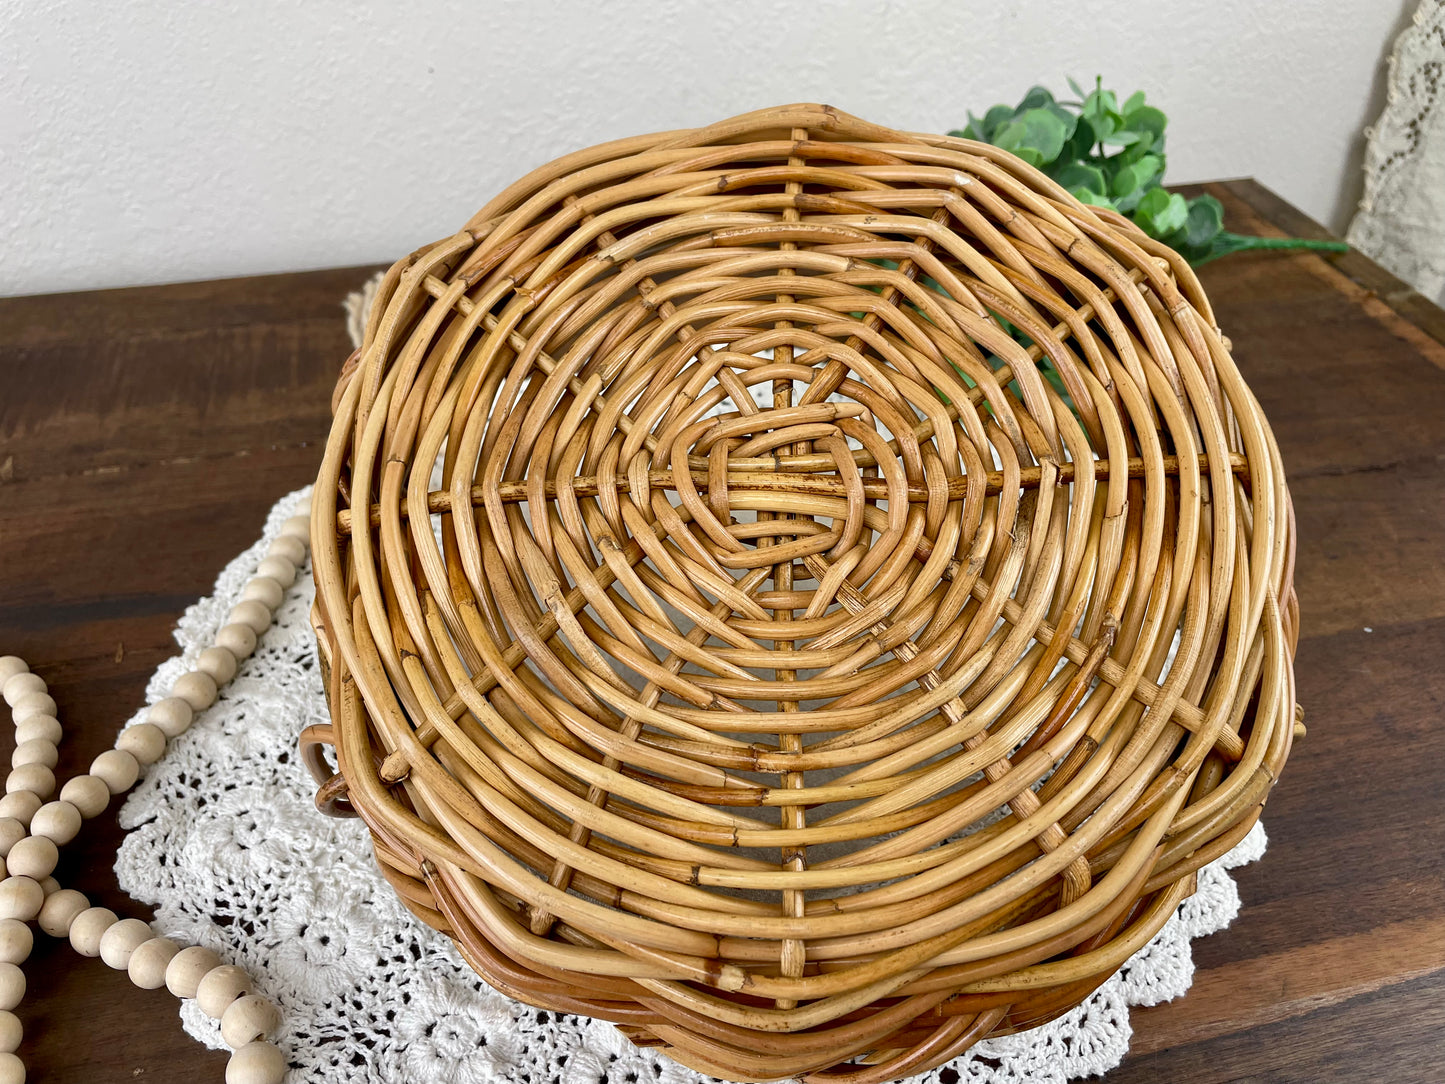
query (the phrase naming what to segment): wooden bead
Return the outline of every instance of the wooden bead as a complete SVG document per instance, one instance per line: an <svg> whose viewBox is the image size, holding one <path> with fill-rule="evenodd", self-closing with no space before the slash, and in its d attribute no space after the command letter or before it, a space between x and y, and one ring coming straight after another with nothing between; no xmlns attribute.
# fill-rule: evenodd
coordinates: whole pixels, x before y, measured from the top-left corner
<svg viewBox="0 0 1445 1084"><path fill-rule="evenodd" d="M205 1014L214 1019L220 1019L232 1002L252 992L251 981L245 970L237 966L223 964L212 969L199 980L195 997L198 1005Z"/></svg>
<svg viewBox="0 0 1445 1084"><path fill-rule="evenodd" d="M6 857L7 868L11 876L28 877L38 882L52 874L58 862L59 854L56 842L43 836L31 835L17 842Z"/></svg>
<svg viewBox="0 0 1445 1084"><path fill-rule="evenodd" d="M25 825L16 818L0 818L0 857L7 856L13 846L28 834Z"/></svg>
<svg viewBox="0 0 1445 1084"><path fill-rule="evenodd" d="M0 656L0 691L10 678L20 674L29 672L28 664L21 658L13 655Z"/></svg>
<svg viewBox="0 0 1445 1084"><path fill-rule="evenodd" d="M42 799L47 798L55 791L55 779L53 771L43 764L31 763L13 769L7 778L5 786L7 794L26 790Z"/></svg>
<svg viewBox="0 0 1445 1084"><path fill-rule="evenodd" d="M144 767L156 762L164 754L167 739L165 733L153 723L142 722L125 728L116 740L116 748L129 753Z"/></svg>
<svg viewBox="0 0 1445 1084"><path fill-rule="evenodd" d="M107 965L117 970L126 970L132 954L141 945L155 936L148 924L139 919L130 918L118 921L107 928L101 936L99 947L100 957Z"/></svg>
<svg viewBox="0 0 1445 1084"><path fill-rule="evenodd" d="M254 629L245 624L231 623L221 628L217 634L216 645L230 651L239 661L247 658L254 652L257 641L257 635Z"/></svg>
<svg viewBox="0 0 1445 1084"><path fill-rule="evenodd" d="M15 741L19 744L35 740L44 740L58 745L62 736L62 727L53 716L32 716L16 726Z"/></svg>
<svg viewBox="0 0 1445 1084"><path fill-rule="evenodd" d="M26 1074L24 1063L14 1053L0 1053L0 1084L25 1084Z"/></svg>
<svg viewBox="0 0 1445 1084"><path fill-rule="evenodd" d="M168 963L165 976L165 984L172 994L181 998L192 998L196 996L199 983L204 976L222 965L219 957L213 951L201 946L192 946L180 950Z"/></svg>
<svg viewBox="0 0 1445 1084"><path fill-rule="evenodd" d="M46 838L58 845L63 845L74 839L78 833L83 819L75 805L65 799L48 803L42 806L31 819L30 830L32 835Z"/></svg>
<svg viewBox="0 0 1445 1084"><path fill-rule="evenodd" d="M139 774L139 765L134 756L124 750L110 749L97 756L91 765L90 774L103 781L112 795L123 793L135 784Z"/></svg>
<svg viewBox="0 0 1445 1084"><path fill-rule="evenodd" d="M167 968L170 962L180 952L180 947L168 938L153 937L136 948L130 958L127 970L132 983L142 989L157 989L165 985Z"/></svg>
<svg viewBox="0 0 1445 1084"><path fill-rule="evenodd" d="M99 955L101 939L106 931L118 922L118 918L113 911L102 907L92 907L78 914L72 921L69 932L69 938L72 946L80 955L93 958Z"/></svg>
<svg viewBox="0 0 1445 1084"><path fill-rule="evenodd" d="M23 1037L23 1030L20 1020L12 1013L8 1011L0 1011L0 1053L12 1054L18 1047Z"/></svg>
<svg viewBox="0 0 1445 1084"><path fill-rule="evenodd" d="M278 556L288 560L293 566L300 567L306 559L307 548L302 540L283 535L275 539L268 548L267 556Z"/></svg>
<svg viewBox="0 0 1445 1084"><path fill-rule="evenodd" d="M194 719L194 711L189 703L178 697L172 696L163 699L150 706L147 712L146 721L156 726L168 738L177 737L188 729Z"/></svg>
<svg viewBox="0 0 1445 1084"><path fill-rule="evenodd" d="M212 646L202 651L197 659L197 670L209 676L218 687L230 681L237 671L237 658L225 648Z"/></svg>
<svg viewBox="0 0 1445 1084"><path fill-rule="evenodd" d="M45 877L39 882L45 898L47 899L61 888L57 879L53 875Z"/></svg>
<svg viewBox="0 0 1445 1084"><path fill-rule="evenodd" d="M47 897L42 905L38 917L38 924L43 931L54 938L67 937L73 922L78 915L90 908L90 902L83 893L72 889L60 889Z"/></svg>
<svg viewBox="0 0 1445 1084"><path fill-rule="evenodd" d="M36 693L46 693L46 683L37 675L26 671L16 674L7 679L3 687L3 694L7 704L13 708L23 697Z"/></svg>
<svg viewBox="0 0 1445 1084"><path fill-rule="evenodd" d="M273 612L279 607L284 599L284 590L279 582L269 577L256 577L249 581L243 591L242 599L259 602Z"/></svg>
<svg viewBox="0 0 1445 1084"><path fill-rule="evenodd" d="M272 619L272 612L260 603L253 600L245 600L233 607L229 613L229 622L246 626L258 636L270 626Z"/></svg>
<svg viewBox="0 0 1445 1084"><path fill-rule="evenodd" d="M25 976L20 967L14 964L0 963L0 1010L9 1011L17 1007L23 998L26 986Z"/></svg>
<svg viewBox="0 0 1445 1084"><path fill-rule="evenodd" d="M172 694L189 704L194 711L202 711L215 702L218 692L217 683L210 675L200 671L191 671L178 678L172 688Z"/></svg>
<svg viewBox="0 0 1445 1084"><path fill-rule="evenodd" d="M28 922L36 917L44 900L44 892L37 880L28 877L11 875L0 881L0 919L13 918Z"/></svg>
<svg viewBox="0 0 1445 1084"><path fill-rule="evenodd" d="M264 1039L282 1022L279 1011L273 1003L260 995L250 994L236 1000L225 1011L221 1018L221 1033L224 1041L233 1048L239 1048L257 1040Z"/></svg>
<svg viewBox="0 0 1445 1084"><path fill-rule="evenodd" d="M252 1042L234 1051L228 1063L225 1078L226 1084L281 1084L286 1073L287 1066L285 1057L279 1048L267 1042Z"/></svg>
<svg viewBox="0 0 1445 1084"><path fill-rule="evenodd" d="M34 939L32 930L26 922L18 919L0 920L0 962L19 965L29 958L33 948Z"/></svg>
<svg viewBox="0 0 1445 1084"><path fill-rule="evenodd" d="M58 761L58 751L54 743L39 738L17 744L13 751L11 759L12 768L17 768L26 764L39 763L53 770Z"/></svg>
<svg viewBox="0 0 1445 1084"><path fill-rule="evenodd" d="M294 583L297 574L296 565L284 557L280 556L270 556L263 559L256 567L256 576L274 579L284 587L289 587Z"/></svg>
<svg viewBox="0 0 1445 1084"><path fill-rule="evenodd" d="M296 515L285 520L279 533L281 537L287 537L294 538L309 546L310 534L310 515Z"/></svg>
<svg viewBox="0 0 1445 1084"><path fill-rule="evenodd" d="M35 812L43 804L41 799L33 793L26 791L19 791L0 797L0 818L13 818L18 820L23 824L29 823Z"/></svg>
<svg viewBox="0 0 1445 1084"><path fill-rule="evenodd" d="M104 781L93 775L75 776L65 784L60 793L60 800L69 802L75 806L84 818L92 818L107 808L111 795L110 789Z"/></svg>
<svg viewBox="0 0 1445 1084"><path fill-rule="evenodd" d="M12 707L12 718L17 725L32 717L56 717L58 709L56 702L47 692L37 692L21 697Z"/></svg>

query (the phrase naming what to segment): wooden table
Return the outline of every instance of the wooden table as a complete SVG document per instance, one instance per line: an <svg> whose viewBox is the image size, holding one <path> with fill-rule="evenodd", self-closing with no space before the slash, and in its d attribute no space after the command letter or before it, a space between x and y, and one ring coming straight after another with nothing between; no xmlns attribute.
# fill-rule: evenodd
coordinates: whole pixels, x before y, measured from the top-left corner
<svg viewBox="0 0 1445 1084"><path fill-rule="evenodd" d="M1297 501L1302 632L1297 680L1309 727L1264 815L1272 843L1264 861L1237 874L1245 909L1233 929L1195 944L1196 984L1182 1001L1135 1013L1132 1053L1108 1082L1320 1081L1354 1076L1380 1084L1445 1080L1445 540L1445 314L1360 256L1240 255L1206 266L1202 275L1239 363L1273 421ZM217 570L258 535L265 512L280 495L309 481L319 462L335 370L348 351L340 302L372 269L355 269L0 301L0 653L20 653L47 679L68 728L58 776L81 773L140 702L149 673L174 650L171 630L184 607L212 586ZM136 991L122 975L39 935L21 1013L31 1082L220 1082L226 1060L183 1034L169 993ZM119 892L110 869L119 834L113 807L64 850L58 878L125 916L147 914ZM1322 236L1322 230L1256 183L1240 180L1206 186L1224 201L1233 230Z"/></svg>

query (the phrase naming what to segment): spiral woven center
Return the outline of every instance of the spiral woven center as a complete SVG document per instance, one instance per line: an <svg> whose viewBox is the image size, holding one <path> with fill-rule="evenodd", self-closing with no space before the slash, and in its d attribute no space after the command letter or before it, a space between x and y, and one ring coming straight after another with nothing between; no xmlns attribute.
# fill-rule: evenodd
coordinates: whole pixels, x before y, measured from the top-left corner
<svg viewBox="0 0 1445 1084"><path fill-rule="evenodd" d="M1192 887L1192 872L1244 836L1287 754L1294 720L1290 513L1274 443L1186 263L1120 218L1082 206L1024 163L978 143L889 132L824 107L796 106L580 152L518 182L455 235L399 263L386 278L359 357L344 372L317 505L318 630L327 659L342 778L326 785L368 819L383 867L418 915L451 933L488 982L536 1004L602 1016L700 1070L751 1080L820 1071L826 1079L883 1080L940 1063L983 1035L1030 1026L1073 1005L1145 942Z"/></svg>

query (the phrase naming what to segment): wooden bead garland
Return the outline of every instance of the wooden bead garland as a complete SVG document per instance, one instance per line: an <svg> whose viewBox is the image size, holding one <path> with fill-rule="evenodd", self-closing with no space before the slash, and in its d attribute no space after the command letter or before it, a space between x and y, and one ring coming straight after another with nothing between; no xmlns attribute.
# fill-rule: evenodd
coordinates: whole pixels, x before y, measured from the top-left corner
<svg viewBox="0 0 1445 1084"><path fill-rule="evenodd" d="M75 777L67 782L61 789L60 799L74 805L84 818L88 819L97 815L105 809L109 802L111 791L107 784L96 776L88 774Z"/></svg>
<svg viewBox="0 0 1445 1084"><path fill-rule="evenodd" d="M259 1039L263 1039L280 1024L280 1013L272 1003L259 995L247 994L231 1003L225 1010L221 1018L221 1030L224 1041L233 1048L239 1048Z"/></svg>
<svg viewBox="0 0 1445 1084"><path fill-rule="evenodd" d="M12 817L0 818L0 857L7 857L14 845L27 835L25 827L19 820Z"/></svg>
<svg viewBox="0 0 1445 1084"><path fill-rule="evenodd" d="M195 998L201 978L212 970L221 966L222 962L214 952L202 946L191 946L181 950L168 962L164 983L173 995L183 998Z"/></svg>
<svg viewBox="0 0 1445 1084"><path fill-rule="evenodd" d="M21 698L14 706L12 710L12 718L17 725L35 717L54 717L57 710L56 702L46 693L36 693Z"/></svg>
<svg viewBox="0 0 1445 1084"><path fill-rule="evenodd" d="M201 946L182 947L168 938L155 936L148 923L91 905L84 893L61 887L52 875L61 847L75 838L84 820L101 814L112 798L134 786L142 769L163 756L167 740L181 735L236 674L239 662L250 656L305 559L309 537L309 515L288 518L212 646L199 653L195 669L176 680L169 696L149 706L144 721L122 730L113 748L95 757L89 772L66 781L56 801L45 801L57 790L54 773L62 730L44 682L18 656L0 656L0 688L16 724L16 747L0 804L0 1084L25 1084L25 1065L17 1054L24 1028L13 1011L24 997L26 982L21 966L33 951L32 919L50 936L67 938L80 956L99 957L111 967L125 970L135 985L146 990L166 987L179 998L195 998L204 1012L221 1022L222 1037L234 1049L225 1076L227 1084L281 1084L287 1069L285 1055L266 1039L282 1021L275 1005L253 991L250 975Z"/></svg>
<svg viewBox="0 0 1445 1084"><path fill-rule="evenodd" d="M42 764L25 764L12 770L6 780L5 787L7 793L22 792L29 792L43 799L55 791L55 778L52 770Z"/></svg>
<svg viewBox="0 0 1445 1084"><path fill-rule="evenodd" d="M36 693L46 693L46 686L43 680L27 670L11 677L5 684L3 694L8 705L13 709L24 697Z"/></svg>
<svg viewBox="0 0 1445 1084"><path fill-rule="evenodd" d="M127 965L128 974L132 982L141 989L157 989L165 985L167 969L170 961L181 951L176 943L164 937L155 937L142 943L132 953Z"/></svg>
<svg viewBox="0 0 1445 1084"><path fill-rule="evenodd" d="M231 965L223 965L213 969L201 978L197 988L196 1000L199 1007L210 1017L219 1020L234 1001L251 993L251 980L242 968Z"/></svg>
<svg viewBox="0 0 1445 1084"><path fill-rule="evenodd" d="M16 727L16 743L20 744L37 739L57 744L61 736L61 729L57 719L51 716L35 716L27 719Z"/></svg>
<svg viewBox="0 0 1445 1084"><path fill-rule="evenodd" d="M113 911L102 907L90 907L75 917L72 921L68 934L72 947L83 956L92 957L99 956L101 940L105 932L119 920Z"/></svg>
<svg viewBox="0 0 1445 1084"><path fill-rule="evenodd" d="M202 651L197 661L197 670L207 676L219 687L232 679L237 669L238 662L235 656L225 649L213 646Z"/></svg>
<svg viewBox="0 0 1445 1084"><path fill-rule="evenodd" d="M0 920L0 962L21 963L28 958L33 947L33 935L29 927L25 922L14 919Z"/></svg>
<svg viewBox="0 0 1445 1084"><path fill-rule="evenodd" d="M194 711L201 711L214 703L218 693L216 682L210 675L200 671L192 671L177 679L173 688L174 694L187 702Z"/></svg>
<svg viewBox="0 0 1445 1084"><path fill-rule="evenodd" d="M43 803L36 795L27 791L18 791L7 794L0 798L0 818L13 818L27 824L30 819Z"/></svg>
<svg viewBox="0 0 1445 1084"><path fill-rule="evenodd" d="M12 876L20 876L32 878L38 882L47 877L54 871L58 861L58 849L54 841L44 836L28 836L15 844L6 860L8 869Z"/></svg>
<svg viewBox="0 0 1445 1084"><path fill-rule="evenodd" d="M75 918L89 908L89 900L81 893L72 889L62 889L47 897L43 903L38 916L38 923L43 931L53 937L67 937Z"/></svg>
<svg viewBox="0 0 1445 1084"><path fill-rule="evenodd" d="M119 971L127 968L132 954L141 944L152 938L153 934L148 924L139 919L129 918L118 921L109 927L102 936L99 945L100 958L109 966Z"/></svg>

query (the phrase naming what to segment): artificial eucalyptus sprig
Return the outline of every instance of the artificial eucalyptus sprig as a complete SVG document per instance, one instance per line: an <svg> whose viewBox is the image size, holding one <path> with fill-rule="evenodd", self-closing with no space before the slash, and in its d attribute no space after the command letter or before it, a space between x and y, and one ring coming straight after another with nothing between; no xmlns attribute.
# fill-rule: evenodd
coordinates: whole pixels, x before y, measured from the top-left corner
<svg viewBox="0 0 1445 1084"><path fill-rule="evenodd" d="M1245 250L1292 248L1343 252L1349 247L1341 242L1244 236L1223 230L1223 206L1212 196L1204 195L1188 200L1163 188L1166 115L1137 92L1120 104L1115 92L1103 89L1101 78L1088 94L1070 78L1069 85L1078 99L1058 101L1046 87L1033 87L1017 106L995 105L981 119L970 114L967 127L949 134L991 143L1038 167L1083 202L1112 209L1128 216L1150 236L1169 244L1196 265L1223 255Z"/></svg>

